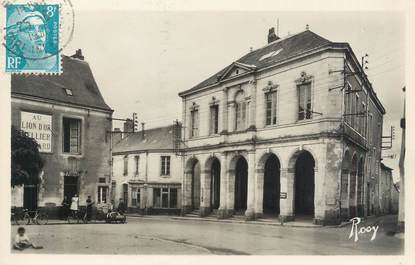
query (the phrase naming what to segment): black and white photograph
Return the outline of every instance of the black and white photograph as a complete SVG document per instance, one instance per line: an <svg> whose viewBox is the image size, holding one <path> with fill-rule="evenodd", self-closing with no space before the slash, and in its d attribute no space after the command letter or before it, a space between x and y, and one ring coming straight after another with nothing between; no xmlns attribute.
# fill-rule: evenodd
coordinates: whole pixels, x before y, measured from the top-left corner
<svg viewBox="0 0 415 265"><path fill-rule="evenodd" d="M11 0L1 2L1 111L4 124L1 136L2 210L0 264L189 264L282 264L303 257L299 264L329 262L314 258L334 258L328 263L367 264L410 264L411 234L410 200L411 166L410 142L406 143L406 112L410 113L412 66L408 62L412 54L409 35L411 3L407 1L353 1L337 5L329 1L293 4L287 1L247 3L242 1L217 2L201 1L151 1Z"/></svg>

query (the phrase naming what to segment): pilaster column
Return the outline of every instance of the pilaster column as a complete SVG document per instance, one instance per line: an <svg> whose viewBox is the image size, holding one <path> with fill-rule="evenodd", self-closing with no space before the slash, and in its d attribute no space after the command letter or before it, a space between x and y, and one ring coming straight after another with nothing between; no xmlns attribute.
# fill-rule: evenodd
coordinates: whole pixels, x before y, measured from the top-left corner
<svg viewBox="0 0 415 265"><path fill-rule="evenodd" d="M256 96L257 84L256 80L252 80L250 83L251 87L251 99L250 106L249 125L248 127L252 129L256 128Z"/></svg>
<svg viewBox="0 0 415 265"><path fill-rule="evenodd" d="M256 184L255 173L255 151L249 151L248 154L248 184L247 205L247 209L245 213L245 216L247 220L251 220L255 219L255 188Z"/></svg>
<svg viewBox="0 0 415 265"><path fill-rule="evenodd" d="M182 215L187 213L190 212L192 207L191 202L191 188L192 170L190 169L185 169L184 173L183 184L182 193L183 191L182 199L183 197L182 206Z"/></svg>
<svg viewBox="0 0 415 265"><path fill-rule="evenodd" d="M235 111L236 106L235 102L230 102L228 105L228 131L231 132L235 131L236 123L235 117L236 113L236 109Z"/></svg>
<svg viewBox="0 0 415 265"><path fill-rule="evenodd" d="M281 188L281 192L280 201L280 218L283 221L289 221L294 220L294 182L295 168L281 168L280 174Z"/></svg>
<svg viewBox="0 0 415 265"><path fill-rule="evenodd" d="M201 188L200 209L200 213L201 217L209 215L211 211L210 202L211 198L211 184L210 186L211 178L211 170L202 170L201 173Z"/></svg>
<svg viewBox="0 0 415 265"><path fill-rule="evenodd" d="M225 133L229 131L228 126L228 90L229 89L225 88L223 90L222 110L222 132Z"/></svg>
<svg viewBox="0 0 415 265"><path fill-rule="evenodd" d="M232 216L234 212L235 198L235 169L230 169L228 168L226 176L227 180L227 188L226 201L226 205L227 211L229 216Z"/></svg>
<svg viewBox="0 0 415 265"><path fill-rule="evenodd" d="M255 218L261 218L263 214L263 206L264 186L264 169L262 168L256 168L255 171Z"/></svg>
<svg viewBox="0 0 415 265"><path fill-rule="evenodd" d="M223 219L228 217L227 206L227 201L228 173L228 168L227 153L222 153L220 160L221 164L220 181L220 205L218 211L217 216L219 219Z"/></svg>
<svg viewBox="0 0 415 265"><path fill-rule="evenodd" d="M349 200L348 196L349 192L349 186L350 170L348 169L342 169L341 172L340 194L340 215L342 220L348 220L349 218Z"/></svg>

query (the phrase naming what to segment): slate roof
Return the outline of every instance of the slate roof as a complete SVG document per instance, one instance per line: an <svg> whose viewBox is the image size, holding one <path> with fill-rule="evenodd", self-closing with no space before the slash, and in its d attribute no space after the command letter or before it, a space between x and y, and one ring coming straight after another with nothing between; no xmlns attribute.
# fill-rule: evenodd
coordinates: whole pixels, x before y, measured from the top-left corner
<svg viewBox="0 0 415 265"><path fill-rule="evenodd" d="M120 141L114 145L113 153L125 153L138 151L157 150L173 150L173 125L168 126L149 129L144 131L144 139L140 130L140 132L128 134L127 136Z"/></svg>
<svg viewBox="0 0 415 265"><path fill-rule="evenodd" d="M347 43L334 43L324 38L309 30L308 30L286 37L273 42L263 47L249 53L234 62L237 63L244 64L251 67L255 67L255 71L261 69L291 58L312 50L331 45L336 46L347 46ZM227 71L229 67L232 67L233 63L232 63L217 73L190 89L180 93L180 95L217 83L219 78ZM277 55L261 60L261 57L265 56L271 52L281 50Z"/></svg>
<svg viewBox="0 0 415 265"><path fill-rule="evenodd" d="M79 59L66 56L62 56L63 72L61 75L12 75L11 82L11 89L12 95L22 95L51 100L59 102L72 104L87 107L91 107L107 111L113 111L105 102L96 83L91 70L87 62ZM66 95L65 88L71 89L73 96Z"/></svg>

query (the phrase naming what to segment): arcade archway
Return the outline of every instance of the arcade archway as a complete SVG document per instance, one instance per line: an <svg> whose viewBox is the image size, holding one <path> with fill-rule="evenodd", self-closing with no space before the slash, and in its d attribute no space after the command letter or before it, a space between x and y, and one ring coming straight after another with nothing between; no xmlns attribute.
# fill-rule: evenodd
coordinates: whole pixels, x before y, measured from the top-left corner
<svg viewBox="0 0 415 265"><path fill-rule="evenodd" d="M218 209L220 204L220 174L221 168L220 161L216 158L214 158L211 165L211 177L210 181L211 189L211 194L210 199L211 209Z"/></svg>
<svg viewBox="0 0 415 265"><path fill-rule="evenodd" d="M295 176L294 180L295 184L295 205L294 212L296 216L314 216L314 202L315 180L314 171L315 165L315 161L312 155L307 151L301 151L296 160L295 165Z"/></svg>
<svg viewBox="0 0 415 265"><path fill-rule="evenodd" d="M278 215L280 212L280 162L276 155L270 154L267 158L264 165L264 185L263 190L264 188L263 195L263 214L269 214Z"/></svg>
<svg viewBox="0 0 415 265"><path fill-rule="evenodd" d="M247 190L248 184L248 164L246 160L243 156L240 156L237 161L236 163L235 170L235 188L234 209L236 213L244 213L244 212L247 208L247 194L248 188Z"/></svg>

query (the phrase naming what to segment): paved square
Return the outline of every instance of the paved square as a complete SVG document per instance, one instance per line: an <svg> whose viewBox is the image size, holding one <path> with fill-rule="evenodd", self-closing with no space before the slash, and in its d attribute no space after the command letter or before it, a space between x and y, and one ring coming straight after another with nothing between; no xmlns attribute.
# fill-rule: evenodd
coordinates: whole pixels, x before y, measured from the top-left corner
<svg viewBox="0 0 415 265"><path fill-rule="evenodd" d="M383 255L398 255L403 253L404 241L388 233L397 216L387 216L371 221L379 223L379 230L374 241L370 241L371 235L359 235L359 240L355 242L348 238L350 231L350 226L339 228L326 227L310 228L285 227L269 225L230 223L183 220L174 220L169 217L128 217L128 224L68 224L63 222L41 226L37 225L25 226L28 235L35 244L41 245L45 248L40 250L28 249L22 253L90 254L192 254L241 255L267 254L282 255ZM11 227L12 236L16 233L18 226Z"/></svg>

